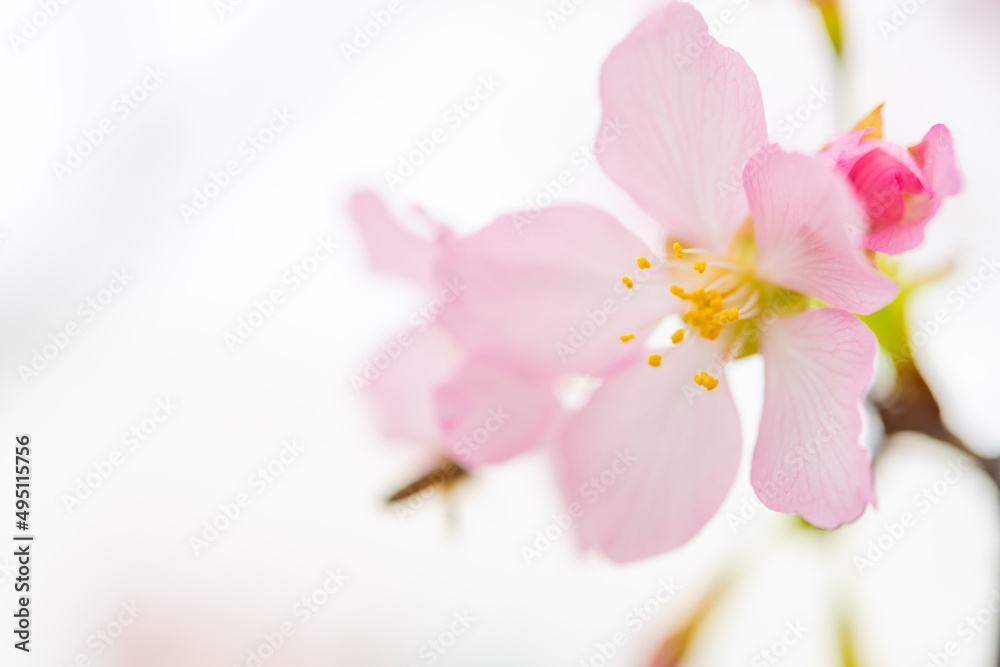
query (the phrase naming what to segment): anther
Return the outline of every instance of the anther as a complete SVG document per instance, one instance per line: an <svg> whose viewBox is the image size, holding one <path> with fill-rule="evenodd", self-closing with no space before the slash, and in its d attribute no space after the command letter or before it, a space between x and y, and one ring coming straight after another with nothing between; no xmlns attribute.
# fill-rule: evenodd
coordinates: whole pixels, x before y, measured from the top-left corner
<svg viewBox="0 0 1000 667"><path fill-rule="evenodd" d="M675 258L679 259L683 259L683 248L679 243L675 242L672 247L675 255Z"/></svg>
<svg viewBox="0 0 1000 667"><path fill-rule="evenodd" d="M706 388L709 392L714 389L719 385L719 380L703 371L694 376L695 383Z"/></svg>
<svg viewBox="0 0 1000 667"><path fill-rule="evenodd" d="M701 260L694 263L694 269L700 274L704 272L707 266L707 261Z"/></svg>
<svg viewBox="0 0 1000 667"><path fill-rule="evenodd" d="M636 337L635 336L631 334L620 335L620 340L623 342L627 342L632 340Z"/></svg>
<svg viewBox="0 0 1000 667"><path fill-rule="evenodd" d="M672 334L671 339L674 344L678 344L683 341L686 332L682 329L678 329L677 331Z"/></svg>
<svg viewBox="0 0 1000 667"><path fill-rule="evenodd" d="M622 283L626 285L628 289L632 289L634 285L633 281L627 276L623 276L625 277L622 277Z"/></svg>
<svg viewBox="0 0 1000 667"><path fill-rule="evenodd" d="M651 263L648 259L644 257L637 258L637 264L640 269L647 269L651 267Z"/></svg>
<svg viewBox="0 0 1000 667"><path fill-rule="evenodd" d="M648 361L649 365L653 367L659 367L662 360L662 356L658 354L654 354L648 357Z"/></svg>

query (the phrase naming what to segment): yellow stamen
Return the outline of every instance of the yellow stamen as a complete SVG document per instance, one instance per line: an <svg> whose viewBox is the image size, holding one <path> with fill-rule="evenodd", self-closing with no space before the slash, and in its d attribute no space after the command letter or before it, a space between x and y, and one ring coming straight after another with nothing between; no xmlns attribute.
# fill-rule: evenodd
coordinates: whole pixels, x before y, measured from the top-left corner
<svg viewBox="0 0 1000 667"><path fill-rule="evenodd" d="M701 288L689 293L679 286L675 285L670 288L672 294L681 299L691 302L691 308L682 314L682 318L685 323L697 329L699 334L706 339L715 340L721 336L722 326L739 320L739 310L736 306L728 309L723 307L724 300L736 291L739 287L734 287L722 292L712 289L706 290ZM698 261L696 267L703 263Z"/></svg>
<svg viewBox="0 0 1000 667"><path fill-rule="evenodd" d="M673 250L677 259L683 259L683 248L679 243L675 242L672 247Z"/></svg>
<svg viewBox="0 0 1000 667"><path fill-rule="evenodd" d="M625 277L622 277L622 283L626 285L628 289L632 289L634 285L633 281L627 276L623 276Z"/></svg>
<svg viewBox="0 0 1000 667"><path fill-rule="evenodd" d="M694 269L700 274L704 272L707 266L707 262L703 260L701 261L697 261L694 265Z"/></svg>
<svg viewBox="0 0 1000 667"><path fill-rule="evenodd" d="M709 392L714 389L719 385L719 380L703 371L694 377L695 383L706 388Z"/></svg>
<svg viewBox="0 0 1000 667"><path fill-rule="evenodd" d="M648 361L649 365L653 367L659 367L662 360L662 356L657 354L652 354L654 355L649 356Z"/></svg>
<svg viewBox="0 0 1000 667"><path fill-rule="evenodd" d="M671 339L674 344L678 344L683 341L686 332L682 329L678 329L673 335L672 333Z"/></svg>
<svg viewBox="0 0 1000 667"><path fill-rule="evenodd" d="M625 335L621 335L619 339L623 342L627 342L632 340L636 337L635 336L631 334L627 334Z"/></svg>
<svg viewBox="0 0 1000 667"><path fill-rule="evenodd" d="M651 263L648 259L644 257L637 258L637 264L640 269L647 269L651 267Z"/></svg>

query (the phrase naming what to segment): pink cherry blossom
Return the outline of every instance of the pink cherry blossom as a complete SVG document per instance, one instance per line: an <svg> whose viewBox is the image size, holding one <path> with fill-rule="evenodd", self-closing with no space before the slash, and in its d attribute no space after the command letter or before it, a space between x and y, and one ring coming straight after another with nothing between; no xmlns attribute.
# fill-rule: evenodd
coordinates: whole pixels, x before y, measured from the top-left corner
<svg viewBox="0 0 1000 667"><path fill-rule="evenodd" d="M838 172L847 178L862 201L868 226L864 244L870 249L890 254L897 254L917 247L923 240L925 227L938 211L944 198L958 193L961 188L961 179L957 169L951 135L944 125L934 125L920 143L907 149L882 139L881 105L865 118L854 131L835 137L820 155L833 161Z"/></svg>
<svg viewBox="0 0 1000 667"><path fill-rule="evenodd" d="M764 409L750 479L762 502L776 511L800 514L816 526L831 529L858 517L873 498L868 452L859 442L862 400L873 372L876 338L852 313L870 313L891 301L897 287L871 266L856 239L861 211L848 183L818 158L786 152L767 144L761 94L754 74L738 54L713 40L702 17L690 5L674 2L641 23L607 58L600 78L605 123L615 120L628 129L599 156L603 170L661 225L668 242L655 251L607 214L586 205L547 208L526 227L515 217L502 218L472 237L444 241L437 276L458 276L468 285L469 297L441 315L441 323L465 350L501 350L546 374L586 373L602 380L584 407L567 418L557 437L557 471L564 496L583 510L575 522L582 545L621 561L646 557L677 547L693 537L720 507L737 473L741 447L739 421L723 370L730 359L759 351L767 364ZM682 322L666 348L650 341L650 334L670 316Z"/></svg>
<svg viewBox="0 0 1000 667"><path fill-rule="evenodd" d="M459 286L447 278L438 281L431 270L442 248L451 238L451 233L418 210L415 217L424 224L425 238L405 230L375 193L364 191L354 194L347 206L366 244L371 265L377 271L403 278L419 287L428 301L426 306L414 312L405 329L382 345L353 380L356 388L364 389L374 406L382 430L389 436L428 445L441 450L464 467L505 460L545 441L546 436L561 410L550 388L538 374L487 347L471 352L462 348L435 320L439 308L446 310L466 297Z"/></svg>

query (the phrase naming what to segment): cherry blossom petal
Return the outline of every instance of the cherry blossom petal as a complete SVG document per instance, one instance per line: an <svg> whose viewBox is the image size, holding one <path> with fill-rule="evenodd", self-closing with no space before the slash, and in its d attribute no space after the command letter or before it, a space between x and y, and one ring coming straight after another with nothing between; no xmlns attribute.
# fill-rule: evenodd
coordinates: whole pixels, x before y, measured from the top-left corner
<svg viewBox="0 0 1000 667"><path fill-rule="evenodd" d="M868 261L860 244L863 214L851 187L818 159L795 153L786 153L772 145L753 157L744 172L744 181L754 221L758 276L773 283L817 298L833 306L867 315L889 303L897 292L897 286L878 272Z"/></svg>
<svg viewBox="0 0 1000 667"><path fill-rule="evenodd" d="M621 127L620 135L608 143L598 159L603 169L673 236L696 246L724 251L732 231L746 218L747 206L740 178L746 159L767 143L762 97L756 77L740 55L711 38L705 21L691 5L674 2L644 21L607 57L601 75L604 127Z"/></svg>
<svg viewBox="0 0 1000 667"><path fill-rule="evenodd" d="M868 151L869 147L861 148L863 138L870 130L875 129L870 127L838 135L827 144L819 155L821 159L828 160L833 166L844 174L848 173L858 158Z"/></svg>
<svg viewBox="0 0 1000 667"><path fill-rule="evenodd" d="M751 480L760 501L775 511L798 514L818 528L832 529L858 518L874 499L869 454L859 440L862 425L861 406L873 373L877 344L875 336L861 321L842 309L823 308L780 319L763 333L760 348L765 360L765 390L762 420L752 461Z"/></svg>
<svg viewBox="0 0 1000 667"><path fill-rule="evenodd" d="M957 194L961 190L962 182L957 166L951 134L945 125L937 124L930 129L920 144L913 147L910 151L923 171L936 198L939 199Z"/></svg>
<svg viewBox="0 0 1000 667"><path fill-rule="evenodd" d="M922 180L930 195L927 202L907 202L907 216L900 225L883 227L873 226L865 240L866 248L891 254L897 254L917 247L923 242L925 227L938 211L945 197L957 194L961 189L961 178L957 168L951 135L946 126L938 124L932 127L925 136L921 143L911 148L907 155L911 155L919 168Z"/></svg>
<svg viewBox="0 0 1000 667"><path fill-rule="evenodd" d="M503 461L523 452L544 444L551 427L562 413L549 381L507 362L480 356L467 360L453 378L437 390L438 412L445 444L454 459L465 468Z"/></svg>
<svg viewBox="0 0 1000 667"><path fill-rule="evenodd" d="M432 267L437 251L433 241L422 239L403 228L378 195L371 191L363 190L353 194L348 203L348 211L356 223L366 245L371 266L374 270L411 280L427 288L432 285Z"/></svg>
<svg viewBox="0 0 1000 667"><path fill-rule="evenodd" d="M462 353L441 327L432 325L422 330L418 329L402 332L375 351L356 376L355 387L363 387L372 399L380 426L387 435L416 442L436 445L441 443L442 435L437 413L436 394L437 388L457 371L463 358Z"/></svg>
<svg viewBox="0 0 1000 667"><path fill-rule="evenodd" d="M502 217L475 235L445 243L437 270L438 280L455 285L461 296L441 313L439 320L469 351L507 350L507 356L543 373L599 372L628 354L666 313L683 304L671 296L665 270L650 249L609 215L593 207L579 205L550 207L531 220L522 215ZM654 266L640 271L636 259L647 256ZM618 336L631 333L640 338L626 345ZM627 274L635 286L629 290L621 281Z"/></svg>
<svg viewBox="0 0 1000 667"><path fill-rule="evenodd" d="M583 547L597 549L618 562L630 561L662 553L688 542L717 511L735 478L741 452L739 419L719 359L723 349L719 343L693 338L663 353L661 367L650 367L644 356L605 381L582 411L570 417L558 440L557 461L561 489L569 502L577 504L581 514L574 520ZM695 384L692 377L703 370L719 378L719 384L711 393Z"/></svg>
<svg viewBox="0 0 1000 667"><path fill-rule="evenodd" d="M924 195L925 189L917 175L901 162L882 149L875 149L858 158L847 175L864 204L869 223L874 226L894 224L901 222L906 215L907 201L915 195Z"/></svg>

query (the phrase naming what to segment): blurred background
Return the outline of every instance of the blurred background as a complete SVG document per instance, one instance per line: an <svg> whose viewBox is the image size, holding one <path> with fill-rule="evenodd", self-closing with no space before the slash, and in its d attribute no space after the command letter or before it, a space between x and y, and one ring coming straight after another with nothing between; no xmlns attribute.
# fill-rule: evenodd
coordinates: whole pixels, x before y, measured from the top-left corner
<svg viewBox="0 0 1000 667"><path fill-rule="evenodd" d="M683 646L687 665L997 665L999 592L997 488L970 458L923 435L899 434L876 463L878 510L830 535L754 505L745 465L723 509L698 537L677 552L623 567L575 550L572 532L552 528L562 507L544 452L482 470L448 497L422 495L390 508L385 497L426 469L432 453L383 436L350 378L422 303L417 290L374 274L343 204L357 187L375 188L399 211L416 204L463 233L479 229L504 212L525 209L560 170L573 169L573 183L560 201L592 201L640 228L645 220L585 155L599 122L598 71L605 56L657 3L646 0L146 0L8 0L0 10L0 284L0 436L30 433L33 444L33 651L0 648L2 665L229 666L650 665L665 640ZM925 246L900 261L904 275L944 274L912 298L907 314L917 363L941 406L945 423L980 456L999 456L1000 280L985 280L1000 248L996 184L1000 176L1000 4L986 0L846 0L840 5L845 53L838 62L818 8L806 0L713 0L694 3L717 27L712 34L744 55L761 82L772 140L811 153L885 101L885 138L909 146L939 121L951 128L966 187L932 221ZM756 433L762 378L759 358L729 368L748 444ZM392 188L384 175L438 127L446 137L426 161ZM0 574L4 617L14 609L12 549L1 549ZM476 109L456 117L453 107L478 91ZM882 426L872 411L868 440L880 443Z"/></svg>

